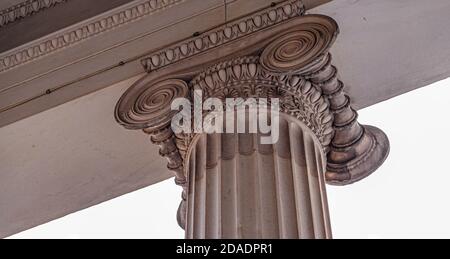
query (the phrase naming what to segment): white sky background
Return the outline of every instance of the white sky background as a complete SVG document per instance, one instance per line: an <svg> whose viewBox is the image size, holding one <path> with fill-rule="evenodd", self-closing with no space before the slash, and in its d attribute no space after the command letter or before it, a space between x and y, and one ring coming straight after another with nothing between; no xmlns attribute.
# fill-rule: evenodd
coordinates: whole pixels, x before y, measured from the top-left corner
<svg viewBox="0 0 450 259"><path fill-rule="evenodd" d="M391 144L391 152L389 158L381 168L368 178L351 186L341 187L328 187L328 197L334 238L450 238L450 203L448 199L450 192L448 185L450 181L449 156L450 138L446 136L450 131L450 78L426 87L359 111L361 124L368 124L380 127L389 137ZM171 179L163 182L76 213L18 234L10 238L184 238L184 233L176 224L176 213L180 200L181 189Z"/></svg>

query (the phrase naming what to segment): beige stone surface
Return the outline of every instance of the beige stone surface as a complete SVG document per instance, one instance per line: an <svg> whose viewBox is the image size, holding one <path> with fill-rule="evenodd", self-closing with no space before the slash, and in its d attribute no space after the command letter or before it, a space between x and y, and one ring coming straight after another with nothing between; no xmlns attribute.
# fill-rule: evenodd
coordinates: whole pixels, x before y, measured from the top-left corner
<svg viewBox="0 0 450 259"><path fill-rule="evenodd" d="M126 81L10 125L0 128L0 238L46 222L126 193L155 183L168 178L171 174L166 168L164 160L157 155L157 150L141 132L125 130L115 122L113 114L114 106L118 98L135 78ZM152 206L158 207L154 204L147 204Z"/></svg>
<svg viewBox="0 0 450 259"><path fill-rule="evenodd" d="M425 1L421 0L366 0L362 1L348 0L336 0L310 11L331 16L338 22L341 32L332 52L341 76L354 103L355 107L360 108L366 107L446 78L450 76L450 20L450 1L446 0Z"/></svg>

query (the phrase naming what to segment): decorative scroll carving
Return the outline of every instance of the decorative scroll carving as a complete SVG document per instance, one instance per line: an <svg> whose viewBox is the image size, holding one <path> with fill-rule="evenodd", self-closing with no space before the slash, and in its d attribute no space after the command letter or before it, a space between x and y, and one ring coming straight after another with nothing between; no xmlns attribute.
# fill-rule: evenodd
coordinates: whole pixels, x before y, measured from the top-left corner
<svg viewBox="0 0 450 259"><path fill-rule="evenodd" d="M12 52L6 52L6 54L0 57L0 73L44 56L66 47L76 44L125 24L142 18L185 1L186 0L149 0L113 14L106 17L103 17L88 24L84 24L70 31L57 34L50 39L46 39L35 44L21 48Z"/></svg>
<svg viewBox="0 0 450 259"><path fill-rule="evenodd" d="M268 9L255 14L248 18L248 17L232 22L208 32L201 36L181 42L165 48L145 58L141 61L146 71L150 72L155 70L175 63L179 61L206 51L213 48L218 47L236 39L244 37L272 26L294 17L304 15L305 9L303 2L298 0L291 0L278 7Z"/></svg>
<svg viewBox="0 0 450 259"><path fill-rule="evenodd" d="M60 3L65 2L69 0L28 0L0 11L0 28L8 24L18 20L34 14L43 10L54 6Z"/></svg>
<svg viewBox="0 0 450 259"><path fill-rule="evenodd" d="M182 80L171 79L156 83L145 89L131 102L124 102L127 112L122 112L116 113L116 118L127 128L133 129L132 125L144 122L147 126L143 129L145 133L149 134L152 142L160 147L160 154L168 160L168 169L176 173L176 182L182 186L185 182L185 178L183 174L183 160L178 147L185 138L181 135L177 136L173 133L170 127L171 120L176 111L171 110L171 102L177 98L185 98L189 96L189 92L188 85Z"/></svg>
<svg viewBox="0 0 450 259"><path fill-rule="evenodd" d="M177 98L187 97L189 92L188 86L183 80L171 79L170 80L162 81L150 86L139 93L133 101L134 102L125 102L123 106L125 110L120 112L117 116L119 116L121 124L128 128L133 129L133 125L141 123L145 124L145 129L152 131L165 127L169 124L173 116L176 112L171 110L171 102Z"/></svg>
<svg viewBox="0 0 450 259"><path fill-rule="evenodd" d="M275 73L283 73L290 74L294 73L299 74L303 74L309 71L327 52L337 35L338 31L334 23L332 22L324 22L322 23L307 23L297 27L295 31L288 32L287 34L281 36L266 47L261 55L261 63L265 69Z"/></svg>
<svg viewBox="0 0 450 259"><path fill-rule="evenodd" d="M189 136L181 134L176 136L170 127L172 117L176 112L171 110L171 102L177 98L185 98L189 96L189 91L188 86L183 80L170 79L152 85L140 93L133 102L127 102L127 112L118 114L116 113L117 120L122 122L124 126L130 128L130 125L138 123L144 123L148 126L142 130L150 136L150 141L159 146L159 152L162 157L166 158L168 162L167 168L175 173L175 183L183 187L182 200L178 214L182 216L185 209L186 195L186 177L184 173L183 160L190 141ZM179 225L184 227L184 218L178 217Z"/></svg>
<svg viewBox="0 0 450 259"><path fill-rule="evenodd" d="M353 183L366 177L376 170L385 160L389 152L389 142L385 134L380 130L374 127L368 126L363 127L357 121L357 112L351 108L350 98L344 92L344 84L338 78L337 69L331 65L332 58L328 52L338 32L336 25L325 18L322 22L315 24L309 23L297 26L297 30L288 32L271 42L263 51L261 57L261 64L274 74L280 73L286 75L296 73L309 81L315 86L320 89L324 97L329 100L334 119L333 126L335 134L329 148L326 178L329 184L340 185L345 185Z"/></svg>
<svg viewBox="0 0 450 259"><path fill-rule="evenodd" d="M329 99L331 108L334 115L334 123L335 135L330 146L330 151L328 154L328 161L326 177L329 184L340 185L345 185L353 183L366 177L372 173L381 166L387 157L389 152L389 141L386 135L378 128L371 126L363 126L359 124L357 120L358 114L351 106L350 99L344 92L344 83L338 79L337 68L330 64L332 59L329 53L321 61L318 69L307 76L314 85L321 88L324 95Z"/></svg>

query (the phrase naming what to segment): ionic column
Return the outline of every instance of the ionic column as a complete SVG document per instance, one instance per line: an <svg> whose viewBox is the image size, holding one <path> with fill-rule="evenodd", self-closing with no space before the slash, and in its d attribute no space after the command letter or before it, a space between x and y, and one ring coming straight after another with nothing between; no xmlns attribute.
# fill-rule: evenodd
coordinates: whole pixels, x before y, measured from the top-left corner
<svg viewBox="0 0 450 259"><path fill-rule="evenodd" d="M324 178L326 167L326 160L322 146L312 132L302 123L293 117L283 116L280 121L280 139L276 144L270 145L261 144L259 134L212 134L199 136L190 151L188 169L189 174L186 238L223 238L227 239L244 238L332 238L328 212Z"/></svg>
<svg viewBox="0 0 450 259"><path fill-rule="evenodd" d="M320 15L304 15L305 7L301 0L289 0L236 20L151 53L141 61L148 74L128 89L117 103L115 115L117 121L126 128L144 130L160 149L160 154L168 160L168 169L175 171L176 183L183 187L182 201L178 213L178 222L186 231L186 238L331 238L325 186L325 182L342 185L353 183L367 176L382 164L389 151L389 143L382 131L374 127L360 125L357 121L357 112L351 108L350 97L344 94L345 86L337 75L337 69L332 65L329 51L338 34L338 26L332 18ZM193 102L197 89L203 93L201 99L214 98L224 101L228 98L240 98L245 101L251 98L278 99L280 104L279 125L279 140L270 145L259 143L260 135L253 132L208 134L200 132L176 132L171 126L171 121L179 111L171 108L173 101L181 97Z"/></svg>

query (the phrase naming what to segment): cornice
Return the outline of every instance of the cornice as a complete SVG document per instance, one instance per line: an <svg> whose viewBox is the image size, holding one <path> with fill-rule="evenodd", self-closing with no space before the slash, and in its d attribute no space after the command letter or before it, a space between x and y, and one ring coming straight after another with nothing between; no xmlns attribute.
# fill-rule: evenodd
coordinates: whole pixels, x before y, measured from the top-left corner
<svg viewBox="0 0 450 259"><path fill-rule="evenodd" d="M150 72L202 53L225 44L229 42L234 41L270 27L281 23L294 17L300 16L305 13L305 8L304 3L300 0L288 0L256 13L252 15L228 23L224 25L201 34L197 36L184 41L179 42L154 52L141 59L141 63L146 71Z"/></svg>
<svg viewBox="0 0 450 259"><path fill-rule="evenodd" d="M117 8L112 11L96 17L88 22L76 25L67 30L56 33L4 53L0 57L0 73L22 65L53 53L60 50L87 40L100 34L105 33L125 24L136 21L160 11L186 1L187 0L141 0Z"/></svg>
<svg viewBox="0 0 450 259"><path fill-rule="evenodd" d="M0 10L0 28L20 19L30 16L45 9L50 8L58 4L69 1L70 0L28 0L2 10Z"/></svg>

